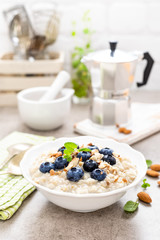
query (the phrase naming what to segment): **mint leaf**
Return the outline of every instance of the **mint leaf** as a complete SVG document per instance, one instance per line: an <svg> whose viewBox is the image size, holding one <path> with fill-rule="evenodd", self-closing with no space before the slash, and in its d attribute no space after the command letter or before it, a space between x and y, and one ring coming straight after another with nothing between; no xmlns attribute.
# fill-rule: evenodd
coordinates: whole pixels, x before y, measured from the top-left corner
<svg viewBox="0 0 160 240"><path fill-rule="evenodd" d="M73 149L71 147L70 149L66 149L64 150L64 154L69 155L73 153Z"/></svg>
<svg viewBox="0 0 160 240"><path fill-rule="evenodd" d="M64 145L66 149L64 151L64 158L67 159L68 163L69 162L72 160L72 156L70 155L75 151L73 150L77 149L78 145L72 142L66 142Z"/></svg>
<svg viewBox="0 0 160 240"><path fill-rule="evenodd" d="M83 151L90 152L92 150L88 148L82 148L77 150L80 151L78 152Z"/></svg>
<svg viewBox="0 0 160 240"><path fill-rule="evenodd" d="M139 203L131 201L129 201L124 205L124 209L123 207L124 211L131 213L135 212L138 207Z"/></svg>
<svg viewBox="0 0 160 240"><path fill-rule="evenodd" d="M141 187L147 189L145 188L150 187L150 184L148 183L146 183L146 179L144 179L143 181L143 185L142 183Z"/></svg>
<svg viewBox="0 0 160 240"><path fill-rule="evenodd" d="M152 161L150 160L146 160L146 165L147 163L148 168L152 165Z"/></svg>
<svg viewBox="0 0 160 240"><path fill-rule="evenodd" d="M77 148L78 146L78 145L72 142L66 142L64 145L66 149L73 149L73 150Z"/></svg>
<svg viewBox="0 0 160 240"><path fill-rule="evenodd" d="M72 159L71 155L69 155L65 154L64 156L65 160L66 158L69 163Z"/></svg>

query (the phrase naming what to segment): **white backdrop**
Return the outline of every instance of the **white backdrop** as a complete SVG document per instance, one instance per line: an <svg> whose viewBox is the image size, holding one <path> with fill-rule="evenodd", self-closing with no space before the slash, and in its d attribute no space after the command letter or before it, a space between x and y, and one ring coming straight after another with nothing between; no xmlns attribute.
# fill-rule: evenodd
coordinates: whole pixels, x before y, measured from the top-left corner
<svg viewBox="0 0 160 240"><path fill-rule="evenodd" d="M73 41L70 34L72 29L71 21L75 20L79 21L84 11L90 8L93 27L96 32L93 38L92 45L94 49L107 48L109 39L113 38L119 41L118 47L124 50L130 51L134 50L149 51L155 60L155 62L153 70L147 86L142 88L149 90L160 90L160 0L87 0L55 0L59 5L59 9L61 17L61 22L60 33L57 42L52 47L52 49L65 51L65 69L70 70L70 53L73 47ZM29 13L33 2L33 0L23 0L19 1L13 0L8 1L0 0L0 55L11 50L12 46L9 39L7 27L2 14L3 9L7 9L7 7L16 3L25 3ZM136 80L141 82L144 63L140 63L137 69ZM81 42L81 34L79 31L79 42ZM80 28L81 24L79 24Z"/></svg>

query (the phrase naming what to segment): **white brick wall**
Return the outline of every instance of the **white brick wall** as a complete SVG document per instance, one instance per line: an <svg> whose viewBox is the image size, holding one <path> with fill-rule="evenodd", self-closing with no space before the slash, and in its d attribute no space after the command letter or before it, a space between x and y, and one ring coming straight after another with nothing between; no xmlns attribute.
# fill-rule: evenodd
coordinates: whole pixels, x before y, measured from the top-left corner
<svg viewBox="0 0 160 240"><path fill-rule="evenodd" d="M87 0L82 0L78 1L74 0L55 0L59 5L59 10L61 14L61 24L59 37L56 43L51 48L55 50L64 50L66 55L65 62L65 68L69 70L70 62L70 53L73 47L73 41L70 35L72 29L71 22L76 19L78 22L82 14L86 9L91 9L92 26L96 31L92 41L94 49L107 48L109 39L113 38L119 41L118 47L124 50L130 51L134 50L149 51L155 60L155 64L148 84L144 89L160 89L160 0ZM34 0L30 0L8 1L0 0L0 55L11 50L12 46L7 35L7 30L5 22L2 15L2 10L6 8L12 3L20 3L24 2L29 10L33 1ZM141 81L144 65L142 62L137 68L136 81ZM78 42L81 43L82 39L81 33L79 31L79 37ZM79 29L82 27L79 21Z"/></svg>

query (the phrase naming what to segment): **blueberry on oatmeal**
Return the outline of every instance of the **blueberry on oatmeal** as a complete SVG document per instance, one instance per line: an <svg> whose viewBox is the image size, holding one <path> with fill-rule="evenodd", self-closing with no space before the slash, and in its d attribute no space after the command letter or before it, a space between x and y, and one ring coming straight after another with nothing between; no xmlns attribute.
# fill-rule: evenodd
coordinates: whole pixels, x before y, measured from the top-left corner
<svg viewBox="0 0 160 240"><path fill-rule="evenodd" d="M116 160L113 156L109 155L104 155L102 159L104 161L105 161L111 165L112 165L116 164Z"/></svg>
<svg viewBox="0 0 160 240"><path fill-rule="evenodd" d="M59 148L58 151L58 152L62 152L63 155L65 149L67 149L63 146Z"/></svg>
<svg viewBox="0 0 160 240"><path fill-rule="evenodd" d="M50 162L44 162L40 165L39 170L43 173L51 172L50 171L52 168L54 171L55 167L54 163Z"/></svg>
<svg viewBox="0 0 160 240"><path fill-rule="evenodd" d="M91 150L95 150L96 148L99 152L99 148L97 146L93 145L90 145L86 147L90 149Z"/></svg>
<svg viewBox="0 0 160 240"><path fill-rule="evenodd" d="M67 167L68 164L67 159L64 158L60 156L61 157L56 158L56 159L54 163L55 167L55 170L63 169L63 168Z"/></svg>
<svg viewBox="0 0 160 240"><path fill-rule="evenodd" d="M83 169L88 172L92 172L94 169L98 168L98 163L96 161L89 159L85 161L83 165Z"/></svg>
<svg viewBox="0 0 160 240"><path fill-rule="evenodd" d="M82 151L78 153L77 156L79 159L82 157L82 161L84 162L90 158L91 157L91 153L86 151Z"/></svg>
<svg viewBox="0 0 160 240"><path fill-rule="evenodd" d="M70 181L76 182L80 180L83 176L84 174L83 170L79 167L74 167L70 169L67 173L67 179Z"/></svg>
<svg viewBox="0 0 160 240"><path fill-rule="evenodd" d="M99 181L103 181L106 177L108 175L104 172L105 171L100 169L96 169L92 171L91 174L91 178L92 178Z"/></svg>
<svg viewBox="0 0 160 240"><path fill-rule="evenodd" d="M105 147L107 148L102 148L99 152L101 153L99 154L108 155L112 155L113 151L112 149Z"/></svg>

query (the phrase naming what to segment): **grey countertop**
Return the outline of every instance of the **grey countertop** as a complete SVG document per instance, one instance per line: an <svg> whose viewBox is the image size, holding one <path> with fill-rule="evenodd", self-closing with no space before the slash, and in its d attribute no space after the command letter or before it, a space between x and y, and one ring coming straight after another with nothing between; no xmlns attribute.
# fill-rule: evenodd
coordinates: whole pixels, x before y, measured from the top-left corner
<svg viewBox="0 0 160 240"><path fill-rule="evenodd" d="M129 240L160 240L160 189L157 185L157 180L147 177L148 181L151 185L148 191L153 201L151 205L140 203L139 208L134 214L128 214L123 211L123 207L127 200L131 200L135 201L137 198L137 193L142 190L140 186L138 186L134 189L129 190L125 196L118 202L104 209L89 213L76 213L61 208L49 202L37 191L36 191L24 201L22 205L12 218L4 222L0 220L0 240L39 240L43 239L62 240ZM55 136L56 138L64 136L76 136L77 134L73 132L73 124L87 117L89 109L88 106L78 106L74 105L72 108L72 113L66 124L62 127L54 131L42 132L33 131L24 125L21 121L18 114L17 108L9 108L11 107L0 108L0 138L2 138L14 130L47 136ZM145 155L145 157L156 163L160 162L159 154L160 140L160 133L157 133L131 146ZM133 100L145 102L160 102L160 92L146 92L138 91L132 94Z"/></svg>

